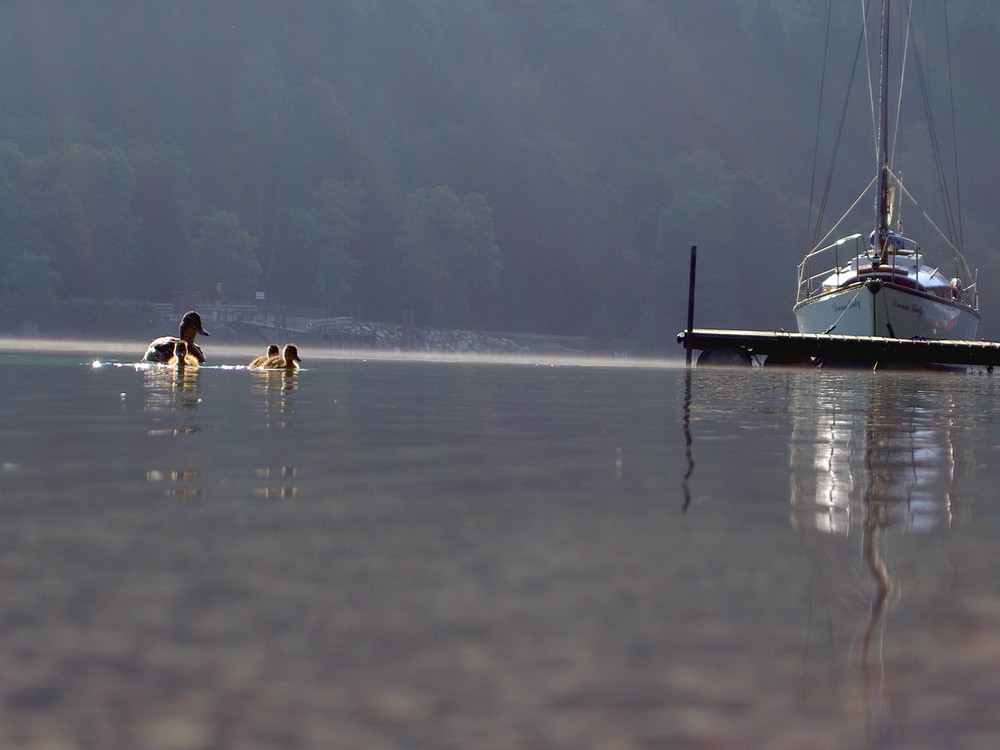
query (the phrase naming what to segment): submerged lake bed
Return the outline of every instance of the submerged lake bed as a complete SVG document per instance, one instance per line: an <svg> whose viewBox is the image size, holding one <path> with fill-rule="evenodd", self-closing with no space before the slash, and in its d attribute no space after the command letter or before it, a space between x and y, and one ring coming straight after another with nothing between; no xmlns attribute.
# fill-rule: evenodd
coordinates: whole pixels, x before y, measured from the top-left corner
<svg viewBox="0 0 1000 750"><path fill-rule="evenodd" d="M208 367L135 366L130 351L91 352L13 346L0 350L0 590L0 744L11 747L278 748L699 748L991 748L1000 736L1000 720L993 709L1000 666L1000 563L996 557L1000 387L994 377L904 373L685 370L677 364L549 360L376 357L304 351L299 373L248 371L243 350L208 347Z"/></svg>

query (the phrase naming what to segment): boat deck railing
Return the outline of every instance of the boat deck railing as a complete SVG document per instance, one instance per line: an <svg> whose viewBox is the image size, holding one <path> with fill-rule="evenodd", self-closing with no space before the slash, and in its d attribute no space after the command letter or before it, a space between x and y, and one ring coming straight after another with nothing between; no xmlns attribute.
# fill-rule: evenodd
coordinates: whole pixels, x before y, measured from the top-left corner
<svg viewBox="0 0 1000 750"><path fill-rule="evenodd" d="M797 303L829 290L823 288L823 281L838 273L850 261L869 252L868 239L860 234L854 234L808 253L798 267L798 280ZM971 275L964 261L960 256L956 256L956 273L960 281L959 287L951 290L956 299L974 308L978 308L978 276ZM897 251L902 255L915 257L918 269L924 253L916 243L904 250L889 251L891 259ZM890 261L887 268L890 274L895 265ZM940 267L935 267L934 272L940 271Z"/></svg>
<svg viewBox="0 0 1000 750"><path fill-rule="evenodd" d="M834 243L815 249L808 253L798 267L798 285L797 300L801 301L822 292L822 281L843 267L845 263L866 251L867 242L860 233L839 239ZM851 249L844 248L850 243Z"/></svg>

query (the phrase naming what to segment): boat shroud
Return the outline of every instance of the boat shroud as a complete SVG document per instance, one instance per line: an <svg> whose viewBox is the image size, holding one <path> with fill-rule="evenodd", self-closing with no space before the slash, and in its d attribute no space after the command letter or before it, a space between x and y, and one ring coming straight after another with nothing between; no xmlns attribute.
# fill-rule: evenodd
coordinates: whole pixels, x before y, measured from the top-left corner
<svg viewBox="0 0 1000 750"><path fill-rule="evenodd" d="M978 304L978 280L972 276L957 243L941 235L952 251L955 272L947 277L914 240L891 228L897 193L908 195L900 176L889 164L888 116L889 86L890 0L881 0L879 23L879 71L875 177L864 192L875 186L874 227L868 234L855 233L809 251L798 267L798 292L793 310L800 333L944 340L976 340L981 316Z"/></svg>

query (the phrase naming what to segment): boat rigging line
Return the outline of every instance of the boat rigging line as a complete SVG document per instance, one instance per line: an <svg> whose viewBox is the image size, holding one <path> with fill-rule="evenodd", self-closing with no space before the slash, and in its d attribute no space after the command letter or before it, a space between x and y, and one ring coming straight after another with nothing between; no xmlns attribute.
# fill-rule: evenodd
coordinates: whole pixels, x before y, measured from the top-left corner
<svg viewBox="0 0 1000 750"><path fill-rule="evenodd" d="M961 195L957 178L952 186L947 173L959 174L957 147L952 148L952 163L946 171L939 130L933 119L925 55L921 55L914 24L914 0L905 1L905 10L897 22L904 30L898 77L898 86L890 144L889 133L878 133L878 110L887 108L888 101L877 101L875 84L876 76L887 76L887 70L874 70L869 24L877 14L870 12L871 0L861 0L862 23L835 132L827 174L818 196L819 143L828 94L827 79L830 66L834 17L833 0L828 4L821 73L807 222L808 247L815 249L845 221L856 203L823 235L823 225L832 188L834 174L845 132L850 102L862 56L864 52L868 81L869 105L875 137L876 163L880 161L878 143L882 141L886 172L883 179L885 186L894 183L947 244L960 256L962 252ZM930 220L928 213L902 183L901 171L893 166L901 154L903 114L903 93L907 64L911 60L915 65L930 151L944 212L944 228ZM947 0L942 0L945 64L949 93L948 107L952 142L957 145L957 125ZM901 232L902 200L898 200L895 223Z"/></svg>
<svg viewBox="0 0 1000 750"><path fill-rule="evenodd" d="M848 112L850 99L856 77L856 72L865 40L867 25L863 24L856 48L854 59L842 107L822 196L816 218L815 226L811 228L812 240L808 245L814 248L819 245L819 237L830 194L834 172L834 167L837 161ZM820 103L817 117L816 140L814 155L812 182L814 186L818 159L819 139L819 132L822 122L823 96L829 52L828 42L824 47ZM830 0L827 21L827 40L829 38L832 21L832 8L834 0ZM811 188L809 208L811 222L813 188ZM830 229L830 234L836 229Z"/></svg>

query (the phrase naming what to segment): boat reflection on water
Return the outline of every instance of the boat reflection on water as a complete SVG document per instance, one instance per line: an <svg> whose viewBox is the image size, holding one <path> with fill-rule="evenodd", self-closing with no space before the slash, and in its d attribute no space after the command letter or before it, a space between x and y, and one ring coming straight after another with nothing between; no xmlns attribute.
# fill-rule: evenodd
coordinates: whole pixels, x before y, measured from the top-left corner
<svg viewBox="0 0 1000 750"><path fill-rule="evenodd" d="M797 405L792 437L791 470L792 523L798 528L843 535L867 527L873 515L881 519L880 526L913 533L951 525L955 463L951 415L956 408L943 392L908 392L875 377L870 388L852 396L837 386L817 393L810 389L795 391L795 398L808 398L814 403Z"/></svg>
<svg viewBox="0 0 1000 750"><path fill-rule="evenodd" d="M872 589L867 620L859 623L855 644L860 662L864 733L874 743L884 730L882 643L886 613L902 588L893 581L908 578L906 565L891 571L886 553L887 536L948 531L956 506L956 405L945 390L916 390L900 386L899 381L874 375L866 388L846 388L838 380L819 390L808 388L793 391L794 415L791 451L791 523L820 546L825 538L832 544L836 539L860 535L860 552ZM826 571L830 581L845 571Z"/></svg>

